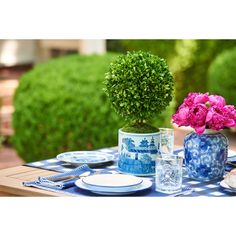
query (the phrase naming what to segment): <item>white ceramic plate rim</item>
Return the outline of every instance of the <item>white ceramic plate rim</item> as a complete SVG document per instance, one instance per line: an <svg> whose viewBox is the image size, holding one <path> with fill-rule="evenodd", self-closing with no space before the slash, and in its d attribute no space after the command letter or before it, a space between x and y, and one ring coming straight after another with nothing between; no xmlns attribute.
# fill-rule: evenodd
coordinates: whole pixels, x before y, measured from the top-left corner
<svg viewBox="0 0 236 236"><path fill-rule="evenodd" d="M56 157L59 161L62 161L67 163L76 164L100 164L112 161L115 159L114 155L106 153L95 151L73 151L69 152L66 152L58 154ZM89 160L87 161L77 161L65 160L65 155L67 154L76 155L80 155L80 156L84 155L85 160L87 154L87 157L91 155L95 155L104 157L104 160L89 162Z"/></svg>
<svg viewBox="0 0 236 236"><path fill-rule="evenodd" d="M223 179L220 183L220 186L232 192L236 193L236 188L234 189L233 189L229 186L226 184L224 180Z"/></svg>
<svg viewBox="0 0 236 236"><path fill-rule="evenodd" d="M143 179L141 178L130 175L116 174L101 174L99 175L92 175L82 179L82 181L85 185L90 186L97 189L98 190L102 188L106 188L108 190L117 189L121 189L119 188L125 189L139 185L143 182ZM131 183L133 180L133 183L131 184L118 185L114 185L102 184L100 181L100 184L95 182L97 177L100 178L100 176L103 176L108 178L112 177L113 178L115 176L119 178L119 177L123 178L127 178L131 180Z"/></svg>
<svg viewBox="0 0 236 236"><path fill-rule="evenodd" d="M228 150L228 158L230 158L236 156L236 152L232 150Z"/></svg>
<svg viewBox="0 0 236 236"><path fill-rule="evenodd" d="M105 195L122 195L129 194L143 190L150 188L152 186L152 182L150 180L144 179L142 183L139 185L134 187L130 187L130 189L117 189L120 191L114 191L114 189L107 191L105 187L105 189L100 189L99 191L95 189L91 186L85 185L81 179L78 179L75 183L75 185L79 188L86 190L88 190L95 193Z"/></svg>

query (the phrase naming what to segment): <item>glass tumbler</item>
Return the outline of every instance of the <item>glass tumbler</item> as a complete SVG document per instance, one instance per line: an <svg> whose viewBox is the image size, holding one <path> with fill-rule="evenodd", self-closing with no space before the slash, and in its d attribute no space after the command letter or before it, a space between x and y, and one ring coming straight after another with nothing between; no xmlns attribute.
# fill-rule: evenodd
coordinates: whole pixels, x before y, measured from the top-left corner
<svg viewBox="0 0 236 236"><path fill-rule="evenodd" d="M171 193L175 193L181 191L182 187L182 169L183 157L177 155L171 154L160 154L156 159L156 164L155 185L155 190L159 192L171 194Z"/></svg>
<svg viewBox="0 0 236 236"><path fill-rule="evenodd" d="M174 150L174 129L168 128L159 128L160 132L160 153L168 154L172 154Z"/></svg>

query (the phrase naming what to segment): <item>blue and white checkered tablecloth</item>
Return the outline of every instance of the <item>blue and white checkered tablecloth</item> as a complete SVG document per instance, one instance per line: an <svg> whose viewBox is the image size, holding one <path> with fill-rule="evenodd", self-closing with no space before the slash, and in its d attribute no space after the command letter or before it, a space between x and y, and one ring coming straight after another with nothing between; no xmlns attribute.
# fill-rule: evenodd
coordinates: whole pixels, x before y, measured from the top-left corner
<svg viewBox="0 0 236 236"><path fill-rule="evenodd" d="M201 196L209 197L213 196L214 197L219 197L236 196L236 193L231 193L224 191L224 189L220 187L219 182L221 181L216 181L202 182L198 181L188 178L185 172L185 168L184 167L183 182L183 187L191 187L195 189L195 190L192 194L187 196L196 197L203 197ZM25 164L25 166L40 168L47 170L51 170L59 172L64 172L69 171L75 168L75 167L69 164L60 161L55 158L51 158L51 159L34 162ZM161 193L155 191L155 181L154 177L144 177L150 179L153 183L152 188L150 189L135 193L130 196L154 196L158 197L165 196L169 195ZM96 194L85 190L80 189L75 186L67 189L57 190L57 192L61 192L73 195L84 196L97 196ZM110 165L103 167L103 166L96 168L92 169L106 171L110 173L118 173L116 161L111 163ZM118 159L118 154L116 150L109 148L101 149L96 151L98 151L115 155Z"/></svg>

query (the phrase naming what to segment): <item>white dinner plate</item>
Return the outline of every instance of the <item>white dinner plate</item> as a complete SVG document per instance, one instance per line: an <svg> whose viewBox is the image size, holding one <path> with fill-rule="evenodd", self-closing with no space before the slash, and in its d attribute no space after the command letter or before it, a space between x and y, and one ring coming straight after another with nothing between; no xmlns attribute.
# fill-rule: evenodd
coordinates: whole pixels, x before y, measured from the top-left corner
<svg viewBox="0 0 236 236"><path fill-rule="evenodd" d="M98 191L106 189L106 191L114 191L122 189L123 190L121 191L126 190L139 185L143 182L143 179L135 176L122 174L101 174L97 175L93 175L83 178L82 181L85 185L89 186Z"/></svg>
<svg viewBox="0 0 236 236"><path fill-rule="evenodd" d="M67 152L59 154L56 158L60 161L61 161L72 164L73 165L79 165L86 164L90 166L93 166L103 164L115 160L115 156L111 154L99 152L97 151L74 151L70 152Z"/></svg>
<svg viewBox="0 0 236 236"><path fill-rule="evenodd" d="M118 195L116 196L122 195L126 195L133 194L133 193L148 189L149 188L152 186L152 182L150 180L144 179L143 179L142 183L136 186L124 189L122 188L116 189L112 189L108 191L107 192L107 188L100 189L99 191L97 190L92 186L84 184L85 183L81 180L83 179L78 179L75 183L75 185L79 188L84 190L88 190L94 193L102 195Z"/></svg>
<svg viewBox="0 0 236 236"><path fill-rule="evenodd" d="M220 183L220 185L223 189L224 187L224 191L225 190L232 193L236 193L236 188L232 188L226 184L224 180L223 179Z"/></svg>
<svg viewBox="0 0 236 236"><path fill-rule="evenodd" d="M228 161L232 162L235 161L236 161L236 152L231 150L228 150Z"/></svg>

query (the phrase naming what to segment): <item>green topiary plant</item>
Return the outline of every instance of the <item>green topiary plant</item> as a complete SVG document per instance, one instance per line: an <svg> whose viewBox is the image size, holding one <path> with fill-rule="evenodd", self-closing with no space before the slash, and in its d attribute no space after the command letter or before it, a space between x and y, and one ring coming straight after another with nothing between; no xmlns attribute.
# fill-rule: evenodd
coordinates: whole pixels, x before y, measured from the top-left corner
<svg viewBox="0 0 236 236"><path fill-rule="evenodd" d="M213 93L218 94L222 96L226 99L227 103L232 104L236 107L236 96L235 98L236 85L235 81L236 75L236 63L235 65L236 57L236 46L235 48L228 50L223 51L222 53L218 55L211 65L208 72L208 89L210 93Z"/></svg>
<svg viewBox="0 0 236 236"><path fill-rule="evenodd" d="M110 64L109 70L106 74L105 87L106 85L105 91L115 111L129 123L121 130L126 132L143 133L158 132L157 128L149 124L149 122L156 114L160 114L169 104L172 99L173 85L173 78L165 61L165 60L147 52L139 51L129 52L125 55L119 56L115 61Z"/></svg>

